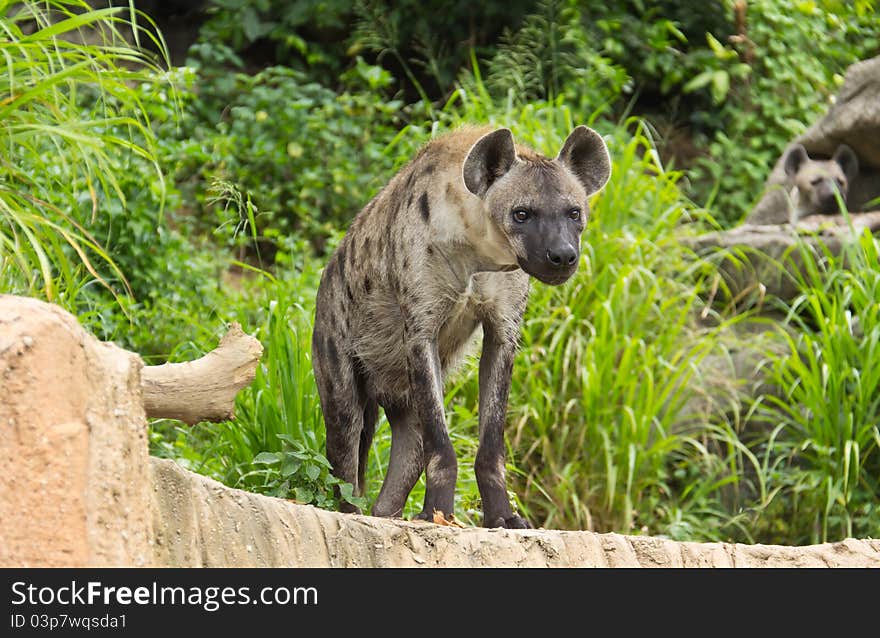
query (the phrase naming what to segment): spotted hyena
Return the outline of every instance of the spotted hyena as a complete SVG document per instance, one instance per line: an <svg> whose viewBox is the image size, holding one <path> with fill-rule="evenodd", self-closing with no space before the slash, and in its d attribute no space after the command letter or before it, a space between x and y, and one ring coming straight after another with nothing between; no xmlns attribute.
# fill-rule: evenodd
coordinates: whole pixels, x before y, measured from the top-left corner
<svg viewBox="0 0 880 638"><path fill-rule="evenodd" d="M511 130L465 127L429 142L359 213L325 267L317 295L313 342L313 363L327 430L327 457L336 476L353 484L361 494L379 406L383 407L392 432L390 463L372 513L378 516L399 516L416 481L426 471L426 495L420 518L431 520L435 511L451 517L458 463L445 424L443 382L475 337L483 334L479 369L479 446L475 467L486 527L525 528L529 523L512 512L505 484L503 428L514 359L531 276L552 286L564 283L578 269L581 235L589 213L588 197L603 187L611 173L609 155L603 139L589 127L578 126L569 135L555 159L515 144Z"/></svg>

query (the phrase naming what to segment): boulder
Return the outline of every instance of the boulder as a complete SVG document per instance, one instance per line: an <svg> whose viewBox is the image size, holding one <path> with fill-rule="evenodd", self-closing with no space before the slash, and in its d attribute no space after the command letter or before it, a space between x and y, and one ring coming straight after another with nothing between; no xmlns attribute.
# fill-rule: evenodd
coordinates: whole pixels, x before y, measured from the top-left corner
<svg viewBox="0 0 880 638"><path fill-rule="evenodd" d="M141 399L141 359L135 355L89 335L73 316L56 306L33 299L0 295L0 464L0 566L100 567L121 565L140 566L152 564L148 442L145 415Z"/></svg>

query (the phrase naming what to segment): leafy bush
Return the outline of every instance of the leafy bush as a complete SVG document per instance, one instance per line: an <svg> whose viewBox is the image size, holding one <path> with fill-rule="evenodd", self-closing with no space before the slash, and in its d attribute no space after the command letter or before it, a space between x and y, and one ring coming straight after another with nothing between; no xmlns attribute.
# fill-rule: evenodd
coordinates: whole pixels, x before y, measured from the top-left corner
<svg viewBox="0 0 880 638"><path fill-rule="evenodd" d="M591 32L589 40L602 48L607 56L626 70L633 80L633 88L646 103L675 96L690 79L702 70L711 52L705 45L705 33L726 33L731 31L732 13L729 2L716 0L698 3L683 3L672 0L614 0L607 2L585 4L582 15ZM706 106L705 102L695 102L695 107Z"/></svg>
<svg viewBox="0 0 880 638"><path fill-rule="evenodd" d="M118 274L95 268L115 290L125 284L125 294L110 295L104 287L85 285L77 296L76 310L84 324L101 339L110 340L139 353L149 361L161 362L169 358L177 359L192 341L204 343L212 334L202 326L224 300L221 288L222 274L229 266L230 256L197 232L200 225L184 211L182 195L175 185L156 178L156 167L140 155L129 154L114 156L114 178L121 198L97 188L94 194L98 216L92 212L92 202L82 202L72 211L73 217L88 227L92 237L112 258ZM177 150L176 141L162 134L179 122L180 104L174 87L185 86L185 74L176 72L150 76L132 88L132 92L157 135L153 142L161 176L166 174L166 158ZM119 126L107 127L108 134L124 135ZM194 313L200 318L195 322L189 313Z"/></svg>
<svg viewBox="0 0 880 638"><path fill-rule="evenodd" d="M487 84L490 90L504 97L508 96L518 104L525 104L535 100L553 101L558 97L564 97L567 104L576 109L583 108L598 111L617 101L624 89L629 87L629 77L622 67L614 65L593 43L592 35L586 27L576 2L565 0L544 0L539 3L535 13L528 15L517 32L505 31L494 55L489 62Z"/></svg>
<svg viewBox="0 0 880 638"><path fill-rule="evenodd" d="M293 2L282 0L210 0L207 21L201 26L200 41L224 44L236 51L245 51L262 43L270 43L271 51L263 53L270 66L284 60L289 67L299 66L301 70L312 69L317 73L338 75L345 65L345 60L334 51L334 40L342 38L351 15L351 3L344 0L309 0ZM314 36L321 33L329 35L330 42L319 42Z"/></svg>
<svg viewBox="0 0 880 638"><path fill-rule="evenodd" d="M387 148L400 129L402 102L375 100L374 93L394 82L388 72L361 62L344 77L350 90L337 94L287 67L269 67L253 75L205 67L205 60L217 47L206 44L193 48L193 60L200 79L193 91L198 91L199 101L189 100L177 138L181 141L168 159L174 176L204 230L225 227L225 242L240 247L249 243L254 230L263 244L264 256L271 258L277 239L292 234L310 238L318 250L337 229L345 227L349 221L382 184L379 176L386 173L397 159ZM248 230L248 220L238 218L237 210L212 197L211 188L218 180L231 182L249 198L256 212L257 229Z"/></svg>

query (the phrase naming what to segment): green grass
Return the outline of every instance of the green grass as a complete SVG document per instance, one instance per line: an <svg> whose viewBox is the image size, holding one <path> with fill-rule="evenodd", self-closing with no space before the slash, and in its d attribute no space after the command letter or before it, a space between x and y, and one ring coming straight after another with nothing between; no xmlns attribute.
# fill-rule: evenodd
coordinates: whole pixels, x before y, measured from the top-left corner
<svg viewBox="0 0 880 638"><path fill-rule="evenodd" d="M880 395L877 390L880 379L880 253L876 239L866 231L846 246L842 254L835 257L826 247L814 252L805 241L795 248L804 266L796 273L800 294L788 307L787 323L794 329L785 333L787 351L768 362L772 383L780 389L779 395L759 397L754 408L769 425L767 434L758 442L769 494L755 522L765 538L793 544L822 542L848 537L877 537L880 532L880 429Z"/></svg>

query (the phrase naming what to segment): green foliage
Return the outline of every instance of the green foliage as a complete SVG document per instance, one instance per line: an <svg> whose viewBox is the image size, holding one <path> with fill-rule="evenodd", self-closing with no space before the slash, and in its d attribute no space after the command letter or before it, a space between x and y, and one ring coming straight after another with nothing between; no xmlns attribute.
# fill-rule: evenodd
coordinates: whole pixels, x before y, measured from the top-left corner
<svg viewBox="0 0 880 638"><path fill-rule="evenodd" d="M423 101L442 99L450 91L461 68L468 66L470 49L480 50L496 40L504 28L513 28L534 3L524 0L512 0L503 3L485 2L468 4L449 0L434 2L428 7L417 0L359 0L355 5L356 19L353 31L351 52L373 52L377 57L377 62L387 64L406 84L407 93L414 93Z"/></svg>
<svg viewBox="0 0 880 638"><path fill-rule="evenodd" d="M737 53L733 50L726 47L708 32L706 38L714 57L707 60L703 70L686 83L682 89L684 93L690 93L709 86L713 103L717 105L723 103L728 96L732 82L747 78L751 70L749 65L740 63Z"/></svg>
<svg viewBox="0 0 880 638"><path fill-rule="evenodd" d="M698 3L683 3L672 0L615 0L608 2L590 4L584 7L584 18L593 30L594 38L612 59L626 69L633 79L636 89L647 94L671 95L700 70L708 52L702 46L706 33L725 33L730 31L731 13L727 2L716 0Z"/></svg>
<svg viewBox="0 0 880 638"><path fill-rule="evenodd" d="M85 285L76 298L76 310L84 324L101 339L115 341L124 347L138 352L148 360L158 362L177 357L175 351L189 349L188 343L209 340L212 335L189 316L195 308L206 319L223 300L219 274L228 266L229 256L216 254L216 249L193 232L197 225L190 215L181 214L182 195L175 185L152 179L156 169L142 157L130 154L115 157L114 177L124 200L96 189L96 207L100 214L93 215L91 202L79 202L73 213L89 231L99 245L110 255L126 282L126 294L117 294L115 298L104 287ZM185 75L174 72L139 83L134 87L135 95L159 137L154 141L157 156L164 158L176 149L175 140L161 134L178 123L180 105L173 87L185 85ZM120 286L113 272L98 270L115 289Z"/></svg>
<svg viewBox="0 0 880 638"><path fill-rule="evenodd" d="M162 223L166 203L177 204L177 191L167 187L159 162L161 143L155 136L153 125L176 118L176 96L173 85L148 54L124 41L132 35L132 17L148 25L149 20L124 8L91 10L82 2L22 3L6 8L0 19L9 38L0 42L8 66L0 79L3 118L0 122L0 183L0 286L4 291L43 297L76 312L82 322L100 338L116 341L145 355L169 355L191 324L183 309L215 289L209 257L194 251L179 233ZM136 24L134 33L142 39L160 37ZM83 43L76 40L85 32L94 34Z"/></svg>
<svg viewBox="0 0 880 638"><path fill-rule="evenodd" d="M544 0L538 4L536 12L527 16L518 32L505 31L488 66L489 72L487 83L490 90L503 96L510 95L517 104L524 104L536 100L552 101L563 96L572 107L583 106L595 111L617 100L629 80L625 71L611 62L592 42L592 38L583 21L577 3L569 0Z"/></svg>
<svg viewBox="0 0 880 638"><path fill-rule="evenodd" d="M814 2L786 2L782 0L759 0L748 3L748 37L723 47L717 39L712 47L717 59L708 84L717 102L726 97L723 107L706 116L722 124L709 145L708 152L692 173L696 188L696 198L714 205L722 222L729 224L739 221L757 200L768 172L788 142L825 112L843 80L841 75L848 65L876 53L880 44L880 15L866 11L864 3ZM698 75L690 82L689 89L697 89L706 75ZM749 73L744 72L742 61L749 65ZM780 99L780 91L784 91L785 99Z"/></svg>
<svg viewBox="0 0 880 638"><path fill-rule="evenodd" d="M133 83L152 81L149 71L155 64L141 49L127 44L124 35L133 31L135 38L153 36L133 21L137 14L122 8L94 9L80 0L60 0L48 2L4 3L0 9L0 55L6 62L0 78L0 274L5 290L41 296L73 308L75 295L90 278L110 288L110 284L97 270L104 268L123 285L115 290L124 290L124 276L86 226L104 213L102 200L126 201L118 178L120 161L136 156L148 164L162 193L162 175L156 162L154 139ZM91 43L76 43L76 36L85 29L100 35ZM86 206L89 214L81 217L70 212Z"/></svg>
<svg viewBox="0 0 880 638"><path fill-rule="evenodd" d="M335 79L351 67L357 55L374 55L376 62L386 63L400 78L408 94L414 93L424 100L444 94L452 84L460 67L467 62L468 49L460 44L466 40L471 46L484 46L496 39L502 28L514 26L532 4L524 0L503 3L489 2L469 5L449 0L431 3L430 8L415 0L360 0L356 2L307 0L294 2L287 0L210 0L207 21L201 26L200 41L223 45L261 66L283 65L304 72L310 81L319 81L336 90Z"/></svg>
<svg viewBox="0 0 880 638"><path fill-rule="evenodd" d="M200 39L204 42L223 44L236 51L243 51L262 42L271 42L273 60L284 60L292 67L299 63L301 70L313 69L317 72L338 74L345 62L325 43L308 40L303 36L308 32L321 31L338 32L344 30L351 11L351 3L344 0L300 0L296 2L281 0L210 0L208 11L209 19L202 25Z"/></svg>
<svg viewBox="0 0 880 638"><path fill-rule="evenodd" d="M332 476L330 464L324 456L286 435L278 435L286 445L281 452L262 452L252 459L255 466L265 466L265 469L254 469L242 477L241 483L251 491L283 498L291 498L300 503L311 504L324 508L337 508L340 500L366 508L366 500L354 495L352 485ZM333 488L338 489L339 497L333 497Z"/></svg>

